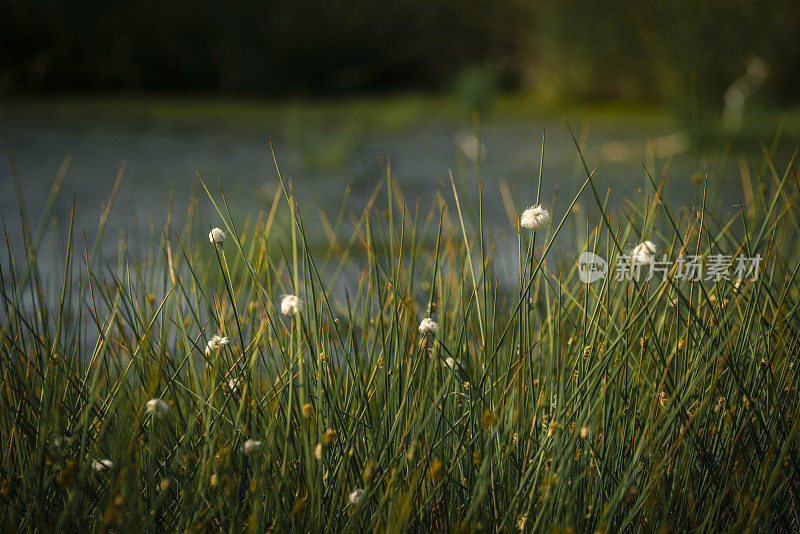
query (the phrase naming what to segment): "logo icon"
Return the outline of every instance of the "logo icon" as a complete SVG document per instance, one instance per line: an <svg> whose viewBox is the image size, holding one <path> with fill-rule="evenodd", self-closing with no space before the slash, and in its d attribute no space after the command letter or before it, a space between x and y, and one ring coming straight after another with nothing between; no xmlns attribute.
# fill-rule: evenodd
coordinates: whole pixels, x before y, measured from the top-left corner
<svg viewBox="0 0 800 534"><path fill-rule="evenodd" d="M606 261L601 257L591 252L582 252L578 260L578 273L581 281L585 283L592 283L605 277L608 271L608 266Z"/></svg>

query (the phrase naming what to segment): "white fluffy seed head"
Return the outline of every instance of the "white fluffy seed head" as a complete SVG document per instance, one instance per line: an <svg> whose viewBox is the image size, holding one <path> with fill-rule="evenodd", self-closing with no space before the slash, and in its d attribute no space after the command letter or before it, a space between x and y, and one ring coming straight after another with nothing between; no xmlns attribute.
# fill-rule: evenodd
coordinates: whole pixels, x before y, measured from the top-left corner
<svg viewBox="0 0 800 534"><path fill-rule="evenodd" d="M524 210L521 216L520 221L521 226L536 231L543 229L549 225L551 221L551 217L549 211L539 205L537 205Z"/></svg>
<svg viewBox="0 0 800 534"><path fill-rule="evenodd" d="M455 373L464 371L464 367L461 363L457 361L452 357L448 357L445 361L445 365L453 372Z"/></svg>
<svg viewBox="0 0 800 534"><path fill-rule="evenodd" d="M55 437L53 442L56 447L68 446L72 444L72 439L71 437L67 435L62 435L64 436L57 436Z"/></svg>
<svg viewBox="0 0 800 534"><path fill-rule="evenodd" d="M169 406L165 400L158 398L154 398L150 400L145 404L146 412L151 414L156 417L161 418L165 416L169 411Z"/></svg>
<svg viewBox="0 0 800 534"><path fill-rule="evenodd" d="M213 228L209 234L209 239L212 244L217 245L222 245L226 237L225 233L219 228Z"/></svg>
<svg viewBox="0 0 800 534"><path fill-rule="evenodd" d="M645 241L635 246L633 250L632 249L631 258L632 262L638 264L645 264L651 262L656 251L656 245L650 241Z"/></svg>
<svg viewBox="0 0 800 534"><path fill-rule="evenodd" d="M98 472L107 470L113 468L113 462L109 459L103 459L99 460L95 459L92 463L92 468Z"/></svg>
<svg viewBox="0 0 800 534"><path fill-rule="evenodd" d="M241 385L241 381L237 378L233 378L229 379L227 384L230 392L233 394L237 394L240 389Z"/></svg>
<svg viewBox="0 0 800 534"><path fill-rule="evenodd" d="M263 442L255 440L249 439L244 442L243 447L243 451L246 456L257 450L261 447L262 443Z"/></svg>
<svg viewBox="0 0 800 534"><path fill-rule="evenodd" d="M223 337L215 335L209 341L205 350L207 355L221 347L221 346L226 345L230 342L228 337Z"/></svg>
<svg viewBox="0 0 800 534"><path fill-rule="evenodd" d="M455 134L455 143L460 152L468 159L473 162L480 160L484 160L486 156L486 147L472 131L466 130L461 130Z"/></svg>
<svg viewBox="0 0 800 534"><path fill-rule="evenodd" d="M281 313L288 316L295 315L300 311L302 303L298 297L294 295L284 295L281 300Z"/></svg>
<svg viewBox="0 0 800 534"><path fill-rule="evenodd" d="M430 318L425 318L420 322L419 329L420 334L431 334L436 335L439 330L439 325L434 321Z"/></svg>
<svg viewBox="0 0 800 534"><path fill-rule="evenodd" d="M351 492L349 493L348 497L350 504L356 505L360 502L363 496L364 490L360 488L356 488Z"/></svg>

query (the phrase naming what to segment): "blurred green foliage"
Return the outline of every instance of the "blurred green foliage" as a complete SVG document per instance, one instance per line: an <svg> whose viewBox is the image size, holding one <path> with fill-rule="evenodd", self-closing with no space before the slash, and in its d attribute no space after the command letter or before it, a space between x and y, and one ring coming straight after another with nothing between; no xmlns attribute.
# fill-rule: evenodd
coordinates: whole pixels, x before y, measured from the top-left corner
<svg viewBox="0 0 800 534"><path fill-rule="evenodd" d="M556 4L543 4L543 22L537 26L538 60L531 63L541 69L541 86L563 95L582 98L682 99L699 98L701 102L719 102L726 87L743 74L751 57L761 57L769 70L768 79L760 96L778 103L795 102L800 94L797 89L800 60L800 14L796 2L780 0L761 2L734 0L647 2L616 0L612 2L594 2L583 0L570 0Z"/></svg>
<svg viewBox="0 0 800 534"><path fill-rule="evenodd" d="M665 2L567 0L560 2L509 0L398 0L394 2L315 0L217 3L203 0L190 4L173 0L126 2L61 2L46 0L25 2L2 0L4 17L0 17L0 93L52 91L218 92L236 94L311 94L416 89L455 89L468 99L480 99L486 80L506 90L532 89L545 100L625 100L666 102L694 98L718 104L726 87L743 74L749 57L761 57L769 70L767 81L756 97L773 104L797 102L800 65L800 10L792 0L745 1L741 0L677 0Z"/></svg>

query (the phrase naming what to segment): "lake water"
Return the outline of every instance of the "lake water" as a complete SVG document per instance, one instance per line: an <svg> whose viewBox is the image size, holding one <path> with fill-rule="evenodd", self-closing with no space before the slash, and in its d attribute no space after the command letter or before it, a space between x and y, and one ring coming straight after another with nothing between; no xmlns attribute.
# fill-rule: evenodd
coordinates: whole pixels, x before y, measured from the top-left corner
<svg viewBox="0 0 800 534"><path fill-rule="evenodd" d="M237 218L241 220L270 204L278 181L268 144L273 143L283 175L292 181L297 198L306 214L320 207L335 217L347 182L353 181L352 208L360 211L375 185L385 177L387 160L409 204L420 198L424 207L438 190L452 203L452 190L448 175L451 169L466 198L474 193L479 173L482 179L487 224L504 234L510 225L500 189L506 183L515 209L522 209L535 201L542 133L547 130L541 200L557 214L565 207L585 178L565 122L559 117L517 118L510 116L484 119L480 129L481 153L480 172L473 161L478 143L464 123L437 117L383 130L336 129L336 125L296 122L235 123L175 122L82 117L78 120L14 114L4 117L1 128L13 152L29 216L37 221L50 187L66 155L72 157L55 212L64 227L74 198L77 203L76 228L93 237L99 216L122 163L127 163L107 233L106 243L130 228L160 227L165 219L172 190L176 223L183 221L192 192L201 193L197 172L214 188L219 178ZM710 171L717 175L710 184L720 208L731 212L743 199L738 163L734 156L719 174L720 157L702 157L690 151L688 137L663 119L605 118L570 121L574 132L580 137L589 168L598 165L594 180L601 196L611 184L610 207L624 211L626 198L640 203L643 195L652 195L642 164L659 176L671 155L663 196L673 206L697 204L701 189L691 181L692 174ZM18 208L9 164L0 165L0 208L13 245L19 242ZM197 223L203 227L219 225L218 218L204 195L200 197ZM580 201L586 213L594 213L594 199L588 189ZM665 157L651 157L653 146ZM115 245L108 252L116 255Z"/></svg>

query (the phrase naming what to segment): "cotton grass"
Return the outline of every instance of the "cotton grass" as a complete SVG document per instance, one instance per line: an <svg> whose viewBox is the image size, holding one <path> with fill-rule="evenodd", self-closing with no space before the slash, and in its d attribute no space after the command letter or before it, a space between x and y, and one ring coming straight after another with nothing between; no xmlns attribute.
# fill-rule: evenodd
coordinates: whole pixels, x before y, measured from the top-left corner
<svg viewBox="0 0 800 534"><path fill-rule="evenodd" d="M72 443L72 438L66 434L61 436L56 436L53 441L54 447L69 447Z"/></svg>
<svg viewBox="0 0 800 534"><path fill-rule="evenodd" d="M657 249L655 244L651 241L643 241L643 242L635 246L631 253L631 259L634 264L647 264L653 261L655 253Z"/></svg>
<svg viewBox="0 0 800 534"><path fill-rule="evenodd" d="M226 238L226 234L219 228L213 228L209 233L209 240L213 245L217 246L221 246L224 242Z"/></svg>
<svg viewBox="0 0 800 534"><path fill-rule="evenodd" d="M357 505L361 502L364 492L363 488L357 488L348 494L348 499L351 505Z"/></svg>
<svg viewBox="0 0 800 534"><path fill-rule="evenodd" d="M2 370L0 495L5 523L11 531L41 530L244 531L368 532L381 530L445 532L462 528L498 532L570 527L576 532L657 530L664 524L677 531L736 531L751 524L766 532L792 531L797 522L796 480L797 322L800 249L797 244L800 196L791 169L780 183L765 160L770 188L730 219L708 207L704 214L634 198L620 211L600 204L575 215L574 206L596 197L563 184L558 196L567 229L586 229L564 237L558 227L535 247L524 229L543 228L541 215L520 223L520 231L492 223L478 189L473 195L454 179L453 201L435 196L429 214L406 209L400 186L389 174L381 190L355 213L350 201L321 237L304 232L319 220L302 220L289 183L271 213L247 218L214 199L237 247L210 252L189 219L184 228L155 233L162 239L138 258L122 245L117 264L101 249L95 259L57 231L54 251L68 247L59 271L45 272L50 250L27 238L0 268L0 366ZM653 279L622 283L610 276L590 286L579 280L573 256L589 248L609 260L631 255L631 236L657 236L665 255L761 254L764 260L758 281ZM314 301L300 312L300 298L281 303L283 287ZM643 253L652 258L659 247L645 246Z"/></svg>
<svg viewBox="0 0 800 534"><path fill-rule="evenodd" d="M114 467L114 463L109 459L95 459L92 463L92 469L96 471L101 472L109 470Z"/></svg>
<svg viewBox="0 0 800 534"><path fill-rule="evenodd" d="M454 373L458 374L467 372L464 365L456 360L452 357L445 358L445 365L448 369Z"/></svg>
<svg viewBox="0 0 800 534"><path fill-rule="evenodd" d="M302 303L300 299L295 295L283 295L281 299L280 308L282 314L288 316L292 316L296 315L301 309Z"/></svg>
<svg viewBox="0 0 800 534"><path fill-rule="evenodd" d="M520 218L520 225L535 232L543 229L550 225L551 219L549 211L539 205L535 205L524 210Z"/></svg>
<svg viewBox="0 0 800 534"><path fill-rule="evenodd" d="M161 398L155 398L148 401L145 405L145 409L147 413L152 415L157 418L163 418L168 414L169 410L169 404Z"/></svg>
<svg viewBox="0 0 800 534"><path fill-rule="evenodd" d="M241 380L237 378L230 378L227 383L228 389L231 393L235 395L240 391L242 384Z"/></svg>
<svg viewBox="0 0 800 534"><path fill-rule="evenodd" d="M436 335L439 331L439 327L438 323L434 321L430 318L424 318L420 323L418 329L421 334L426 335Z"/></svg>
<svg viewBox="0 0 800 534"><path fill-rule="evenodd" d="M229 343L229 338L216 335L214 335L211 340L209 340L205 350L206 355L210 355L210 353Z"/></svg>
<svg viewBox="0 0 800 534"><path fill-rule="evenodd" d="M244 443L242 448L245 455L249 455L258 450L262 447L262 441L250 439L247 439Z"/></svg>

